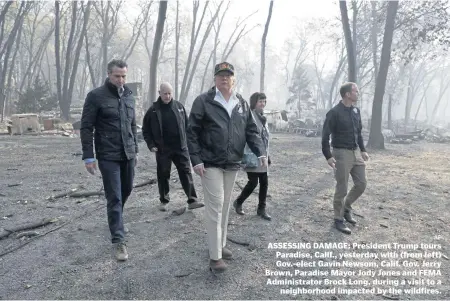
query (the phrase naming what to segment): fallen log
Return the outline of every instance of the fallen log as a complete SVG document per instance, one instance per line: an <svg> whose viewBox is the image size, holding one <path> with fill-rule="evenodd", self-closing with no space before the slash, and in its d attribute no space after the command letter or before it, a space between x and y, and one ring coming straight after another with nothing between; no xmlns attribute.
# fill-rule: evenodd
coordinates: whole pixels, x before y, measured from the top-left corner
<svg viewBox="0 0 450 301"><path fill-rule="evenodd" d="M184 271L180 272L176 274L175 273L175 277L179 278L184 277L186 277L192 274L195 271Z"/></svg>
<svg viewBox="0 0 450 301"><path fill-rule="evenodd" d="M141 187L148 185L157 183L157 180L155 179L151 179L146 181L145 181L141 183L136 184L132 187L136 188Z"/></svg>
<svg viewBox="0 0 450 301"><path fill-rule="evenodd" d="M72 219L67 221L60 225L43 233L36 236L30 238L30 239L19 245L7 250L0 253L0 258L21 248L35 240L36 240L48 234L58 230L77 219L79 219L87 216L91 214L99 209L106 207L106 204L102 204L90 211L87 211L80 215Z"/></svg>
<svg viewBox="0 0 450 301"><path fill-rule="evenodd" d="M400 297L396 295L391 295L383 294L380 296L386 299L393 300L399 300L400 298Z"/></svg>
<svg viewBox="0 0 450 301"><path fill-rule="evenodd" d="M418 139L418 135L412 134L396 134L396 136L394 137L401 139L409 139L411 140Z"/></svg>
<svg viewBox="0 0 450 301"><path fill-rule="evenodd" d="M65 197L77 191L77 189L71 189L71 190L64 192L54 195L51 196L46 199L48 200L54 200L60 198Z"/></svg>
<svg viewBox="0 0 450 301"><path fill-rule="evenodd" d="M35 231L27 231L17 234L16 238L18 239L22 237L31 237L39 235L39 233Z"/></svg>
<svg viewBox="0 0 450 301"><path fill-rule="evenodd" d="M227 240L229 240L229 241L234 243L237 244L244 246L249 246L250 244L249 242L245 242L237 240L228 236L227 235Z"/></svg>
<svg viewBox="0 0 450 301"><path fill-rule="evenodd" d="M18 232L37 228L45 226L51 223L53 223L57 221L57 219L53 218L46 218L42 220L28 224L22 225L12 228L4 228L4 233L0 233L0 240L7 237L12 234Z"/></svg>
<svg viewBox="0 0 450 301"><path fill-rule="evenodd" d="M103 187L99 190L97 191L80 191L77 189L72 189L68 191L60 193L56 195L48 197L47 200L54 200L59 198L68 197L78 198L94 196L104 196ZM158 181L155 179L151 179L145 181L141 183L134 184L133 187L136 188L141 187L152 184L154 184Z"/></svg>
<svg viewBox="0 0 450 301"><path fill-rule="evenodd" d="M395 139L391 139L390 143L395 144L412 144L413 141L410 139L401 139L393 138Z"/></svg>
<svg viewBox="0 0 450 301"><path fill-rule="evenodd" d="M104 192L102 191L82 191L78 192L74 192L68 195L69 197L78 198L94 196L103 196L104 194Z"/></svg>

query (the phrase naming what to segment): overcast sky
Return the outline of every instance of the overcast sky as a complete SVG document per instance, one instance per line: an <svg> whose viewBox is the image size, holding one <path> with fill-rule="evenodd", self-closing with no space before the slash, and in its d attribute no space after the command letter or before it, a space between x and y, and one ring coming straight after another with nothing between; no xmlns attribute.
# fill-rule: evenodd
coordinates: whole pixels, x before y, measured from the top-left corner
<svg viewBox="0 0 450 301"><path fill-rule="evenodd" d="M287 37L291 34L293 28L299 19L326 18L332 18L339 14L339 7L337 1L331 0L275 0L273 7L272 19L271 19L267 41L271 47L282 46ZM262 26L252 31L252 37L261 39L269 8L270 0L232 0L228 13L230 19L234 19L238 17L245 17L249 15L253 12L259 11L251 17L252 22L248 23L253 24L258 23ZM192 0L180 0L183 6L189 7L192 12ZM224 33L235 29L228 26L228 28L224 28ZM176 0L169 0L172 5ZM167 16L170 18L176 16Z"/></svg>

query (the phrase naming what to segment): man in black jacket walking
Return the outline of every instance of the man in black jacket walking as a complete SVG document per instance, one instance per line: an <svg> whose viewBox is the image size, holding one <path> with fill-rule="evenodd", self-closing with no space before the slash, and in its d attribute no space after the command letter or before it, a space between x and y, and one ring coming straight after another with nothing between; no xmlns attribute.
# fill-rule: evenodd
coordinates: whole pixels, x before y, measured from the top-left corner
<svg viewBox="0 0 450 301"><path fill-rule="evenodd" d="M112 243L116 245L116 260L128 260L128 255L125 243L123 219L123 208L132 190L134 175L134 169L137 162L138 149L134 99L131 91L125 84L128 65L122 60L112 60L107 67L108 76L104 85L89 92L86 98L82 114L80 133L83 154L82 158L89 173L94 174L96 169L93 144L95 140L95 151L103 181L107 206L108 222L112 238Z"/></svg>
<svg viewBox="0 0 450 301"><path fill-rule="evenodd" d="M327 113L323 128L322 141L322 151L328 163L334 170L336 181L336 187L334 197L334 216L336 228L343 233L350 234L351 230L344 224L344 219L351 224L357 224L351 213L352 205L362 194L366 187L365 161L370 160L365 148L361 132L362 128L360 109L354 106L357 102L359 93L357 85L351 82L342 85L340 91L342 101L334 107ZM354 183L354 185L347 195L349 174L351 175ZM330 150L329 138L331 134L333 151Z"/></svg>
<svg viewBox="0 0 450 301"><path fill-rule="evenodd" d="M159 96L156 102L149 108L144 117L142 130L144 138L150 151L156 154L158 186L160 197L160 210L165 211L170 200L169 193L169 184L172 162L174 163L178 171L180 182L187 196L188 209L196 209L204 206L204 204L197 201L197 197L192 176L189 155L186 138L187 116L184 106L179 102L172 98L173 89L169 83L162 83L160 87Z"/></svg>
<svg viewBox="0 0 450 301"><path fill-rule="evenodd" d="M210 269L216 272L222 272L226 270L226 265L222 259L231 259L232 253L229 249L225 248L227 240L227 230L231 196L237 175L244 153L244 148L247 142L252 151L259 159L262 166L267 166L267 158L261 137L249 106L242 96L234 91L235 78L234 66L226 62L215 65L214 76L215 86L207 92L200 95L195 99L190 114L187 135L190 155L194 170L201 178L204 193L205 205L205 221L207 230L210 260Z"/></svg>

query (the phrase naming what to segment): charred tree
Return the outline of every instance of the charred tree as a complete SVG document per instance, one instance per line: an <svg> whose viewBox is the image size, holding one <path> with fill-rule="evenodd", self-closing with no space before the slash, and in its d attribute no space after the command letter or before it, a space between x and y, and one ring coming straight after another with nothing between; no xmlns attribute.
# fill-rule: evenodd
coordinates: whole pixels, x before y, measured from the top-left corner
<svg viewBox="0 0 450 301"><path fill-rule="evenodd" d="M376 82L375 93L373 102L371 123L368 146L375 149L384 149L384 137L382 134L382 111L383 99L385 91L387 78L391 56L391 49L395 25L395 20L397 13L399 2L397 1L390 1L388 4L386 21L382 47L379 71Z"/></svg>
<svg viewBox="0 0 450 301"><path fill-rule="evenodd" d="M181 24L179 21L179 0L177 0L176 10L175 35L175 79L174 83L175 95L175 99L177 99L178 101L179 91L179 50L180 38Z"/></svg>
<svg viewBox="0 0 450 301"><path fill-rule="evenodd" d="M339 1L341 15L341 19L346 45L347 52L348 70L348 81L355 82L355 84L357 80L356 69L356 57L355 50L352 38L352 35L350 27L347 6L346 1Z"/></svg>
<svg viewBox="0 0 450 301"><path fill-rule="evenodd" d="M167 1L160 1L159 6L158 18L156 28L154 40L153 44L151 60L150 65L150 73L149 92L148 90L149 98L149 102L148 106L150 107L152 102L156 97L157 83L157 67L159 59L159 55L166 17L167 7Z"/></svg>
<svg viewBox="0 0 450 301"><path fill-rule="evenodd" d="M265 77L264 79L265 73L265 59L266 41L269 27L272 14L274 0L272 0L270 3L268 15L266 22L261 44L261 60L260 81L260 92L264 92L264 85Z"/></svg>

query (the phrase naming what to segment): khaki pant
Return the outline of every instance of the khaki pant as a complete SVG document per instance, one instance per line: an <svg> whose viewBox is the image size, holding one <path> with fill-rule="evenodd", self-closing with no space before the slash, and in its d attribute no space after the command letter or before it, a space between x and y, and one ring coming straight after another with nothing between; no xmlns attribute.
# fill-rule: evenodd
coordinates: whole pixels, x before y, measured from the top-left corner
<svg viewBox="0 0 450 301"><path fill-rule="evenodd" d="M334 219L343 220L344 212L352 209L351 205L361 196L365 189L367 184L365 170L365 163L362 158L359 150L333 149L332 154L336 161L335 165L336 167L335 173L336 185L333 204L334 206ZM354 183L354 185L347 195L348 187L348 183L349 175L351 175Z"/></svg>
<svg viewBox="0 0 450 301"><path fill-rule="evenodd" d="M204 193L205 213L205 221L207 232L210 259L217 260L222 258L222 248L225 247L227 240L227 232L229 212L232 193L238 171L228 171L217 168L206 168L206 171L201 179Z"/></svg>

